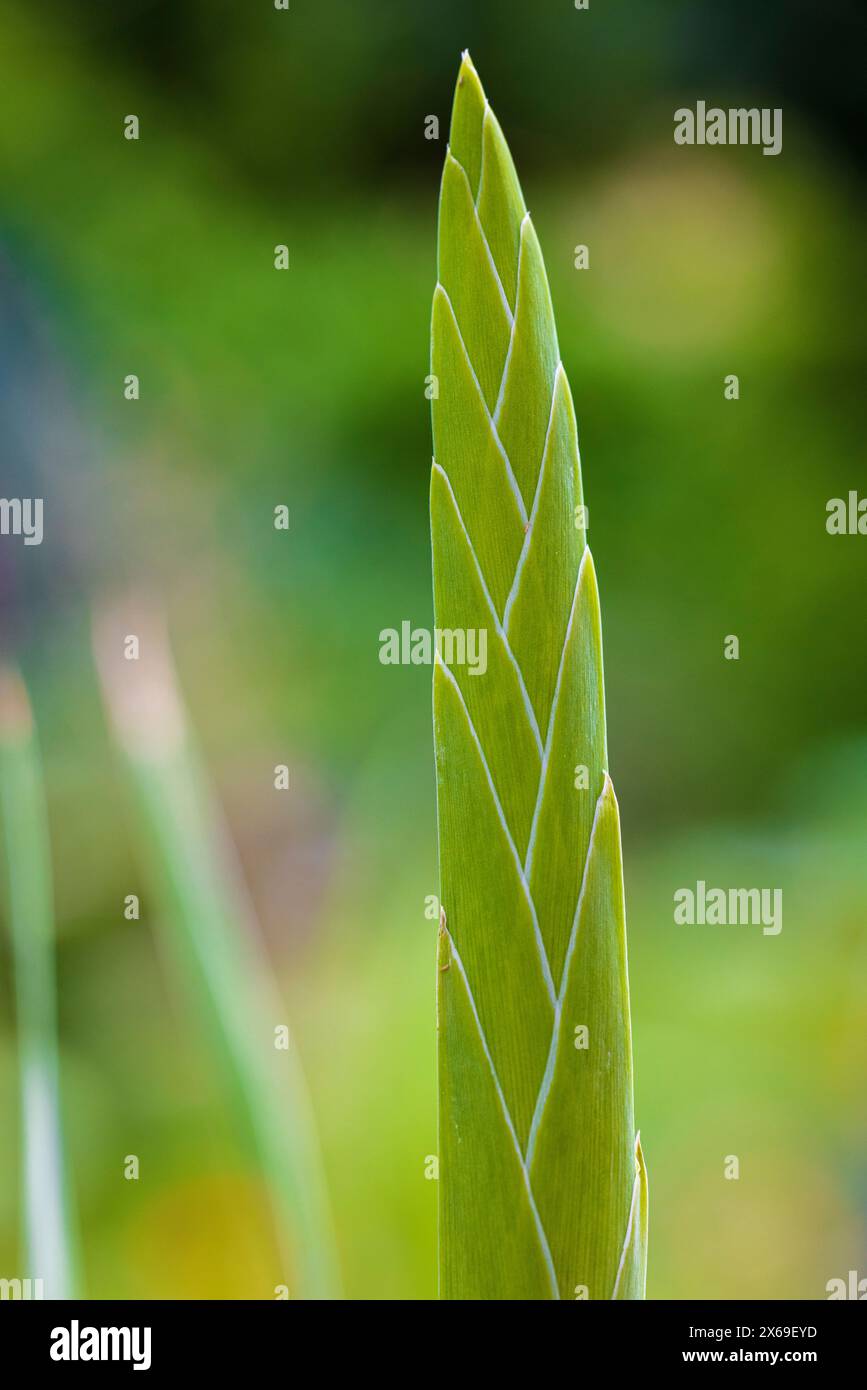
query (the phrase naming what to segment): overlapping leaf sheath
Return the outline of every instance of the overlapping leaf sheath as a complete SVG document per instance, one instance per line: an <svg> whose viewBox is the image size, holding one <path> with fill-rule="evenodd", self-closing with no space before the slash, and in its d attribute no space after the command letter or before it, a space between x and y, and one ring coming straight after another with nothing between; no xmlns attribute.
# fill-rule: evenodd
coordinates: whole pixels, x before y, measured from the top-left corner
<svg viewBox="0 0 867 1390"><path fill-rule="evenodd" d="M442 910L438 958L441 1295L447 1298L643 1298L647 1216L646 1177L633 1122L632 1069L619 818L607 764L599 605L593 561L585 539L575 416L559 349L542 255L506 143L467 54L460 69L442 184L432 342L434 464L430 483L436 628L487 631L487 669L435 662L434 699Z"/></svg>

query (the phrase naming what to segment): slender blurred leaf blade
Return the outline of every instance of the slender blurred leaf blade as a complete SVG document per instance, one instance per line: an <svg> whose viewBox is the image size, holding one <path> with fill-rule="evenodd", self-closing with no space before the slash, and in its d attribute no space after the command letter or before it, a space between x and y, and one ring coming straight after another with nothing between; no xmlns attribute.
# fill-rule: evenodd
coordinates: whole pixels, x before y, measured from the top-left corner
<svg viewBox="0 0 867 1390"><path fill-rule="evenodd" d="M56 993L55 938L49 829L39 749L26 690L18 674L4 669L0 674L0 802L7 873L10 924L15 981L17 1040L20 1080L24 1243L27 1278L41 1281L44 1298L58 1300L78 1297L77 1243L72 1216L71 1187L65 1153L61 1108Z"/></svg>
<svg viewBox="0 0 867 1390"><path fill-rule="evenodd" d="M163 926L172 959L213 1040L242 1125L242 1135L250 1140L268 1187L291 1299L332 1299L341 1296L333 1229L315 1126L302 1068L294 1042L278 1050L274 1044L274 1026L288 1027L272 973L256 939L257 929L237 856L187 722L162 621L141 603L128 605L129 612L104 612L95 626L95 648L106 702L137 802L141 834L163 910ZM140 660L127 663L122 654L122 635L131 620L143 646Z"/></svg>
<svg viewBox="0 0 867 1390"><path fill-rule="evenodd" d="M437 283L432 318L434 460L431 487L434 602L439 643L433 685L442 910L437 978L440 1129L440 1292L447 1299L643 1298L647 1219L646 1172L634 1129L632 1064L619 813L608 771L600 615L595 571L586 538L577 432L571 394L561 359L541 251L506 143L466 53L458 77L440 200ZM446 651L447 635L485 630L485 669Z"/></svg>

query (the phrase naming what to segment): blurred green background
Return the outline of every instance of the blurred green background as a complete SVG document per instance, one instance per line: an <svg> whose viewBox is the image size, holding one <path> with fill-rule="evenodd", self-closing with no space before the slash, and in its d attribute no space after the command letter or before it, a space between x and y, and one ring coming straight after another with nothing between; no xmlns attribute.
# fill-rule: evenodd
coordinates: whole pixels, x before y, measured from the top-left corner
<svg viewBox="0 0 867 1390"><path fill-rule="evenodd" d="M563 354L578 413L590 533L602 594L611 759L623 817L638 1115L651 1183L650 1297L824 1297L827 1280L866 1268L867 646L864 640L867 540L826 534L825 502L862 485L864 314L855 308L863 253L863 176L854 142L861 26L854 4L593 2L358 3L144 3L2 4L0 148L0 493L45 498L44 545L0 542L2 638L32 690L46 767L56 872L63 1080L88 1292L95 1297L268 1297L282 1280L257 1178L233 1125L217 1065L158 949L127 786L107 732L90 650L91 604L144 587L165 606L188 709L234 833L313 1094L349 1296L420 1299L435 1294L436 1191L424 1163L435 1150L434 937L424 898L438 892L429 670L378 664L380 629L430 622L428 338L438 182L460 50L469 47L511 145L546 256ZM0 1275L18 1271L18 1123L8 935L0 946ZM674 146L672 112L697 101L783 108L783 152ZM783 932L673 925L672 892L702 877L710 884L783 888ZM141 892L142 922L124 921L123 898ZM141 1156L141 1181L122 1180L126 1153ZM291 790L273 791L274 764L290 765ZM124 401L123 377L140 375L141 400ZM573 269L575 244L590 246L590 270ZM722 659L728 633L740 636L740 661ZM141 119L139 142L122 138L127 113ZM274 271L275 244L289 245L289 271ZM723 399L726 374L739 374L740 400ZM440 116L441 140L424 140L426 115ZM272 527L277 504L290 507L288 534ZM740 1157L740 1180L723 1179L728 1154Z"/></svg>

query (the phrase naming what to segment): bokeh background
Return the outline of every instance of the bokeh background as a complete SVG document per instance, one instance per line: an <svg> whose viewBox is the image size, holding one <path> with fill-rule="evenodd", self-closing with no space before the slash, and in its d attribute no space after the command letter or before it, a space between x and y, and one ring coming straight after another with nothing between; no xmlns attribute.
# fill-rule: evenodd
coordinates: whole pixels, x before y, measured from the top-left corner
<svg viewBox="0 0 867 1390"><path fill-rule="evenodd" d="M459 55L468 46L512 147L548 263L562 352L574 393L603 613L612 769L623 819L636 1067L636 1109L651 1181L650 1297L824 1298L828 1279L866 1268L867 646L864 639L867 539L826 534L826 500L863 487L863 175L854 138L864 34L855 3L600 3L578 13L569 0L418 3L292 0L290 12L224 0L0 3L0 147L0 493L46 498L43 546L0 541L3 645L24 671L35 707L46 770L55 863L64 1098L88 1292L95 1297L269 1297L280 1277L258 1177L237 1135L217 1064L160 952L126 779L111 744L91 655L91 607L145 589L166 611L187 708L238 847L313 1096L349 1296L421 1299L435 1294L436 1185L424 1173L435 1147L434 930L424 900L438 891L429 670L379 665L380 628L430 624L428 336L438 182ZM16 1055L8 937L0 945L0 1274L19 1269ZM674 147L672 111L697 101L784 108L783 153ZM673 925L672 893L696 882L783 888L783 932ZM123 898L141 892L142 921L124 921ZM123 1181L124 1154L141 1155L142 1180ZM290 791L274 792L274 764L291 767ZM141 400L123 400L123 377L140 375ZM740 401L723 400L725 374L739 374ZM290 270L274 271L274 244L290 246ZM723 660L725 635L740 636L740 661ZM575 244L590 246L590 270L573 269ZM127 113L142 122L137 144L121 135ZM274 531L273 508L289 506L290 531ZM426 115L440 116L440 142L424 140ZM740 1157L740 1180L723 1179L728 1154Z"/></svg>

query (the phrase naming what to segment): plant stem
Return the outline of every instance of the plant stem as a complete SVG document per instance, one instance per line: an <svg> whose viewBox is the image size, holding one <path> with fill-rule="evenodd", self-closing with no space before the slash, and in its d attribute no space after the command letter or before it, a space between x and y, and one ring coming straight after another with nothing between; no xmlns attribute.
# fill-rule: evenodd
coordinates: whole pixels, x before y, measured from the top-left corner
<svg viewBox="0 0 867 1390"><path fill-rule="evenodd" d="M251 1137L269 1189L291 1298L324 1299L340 1297L332 1227L314 1124L302 1070L294 1044L278 1051L274 1030L286 1023L271 971L257 940L257 927L234 850L185 719L165 635L159 622L140 612L115 628L110 615L97 624L95 648L106 702L130 778L161 904L168 944L191 999L197 1004L209 1029L246 1128ZM123 652L123 633L133 630L141 637L141 660L126 661Z"/></svg>
<svg viewBox="0 0 867 1390"><path fill-rule="evenodd" d="M23 1240L28 1278L42 1281L43 1295L49 1299L74 1298L78 1281L76 1244L72 1228L72 1206L65 1163L60 1098L51 860L48 821L37 740L26 690L16 672L0 671L0 799L6 860L17 1017L22 1142Z"/></svg>

